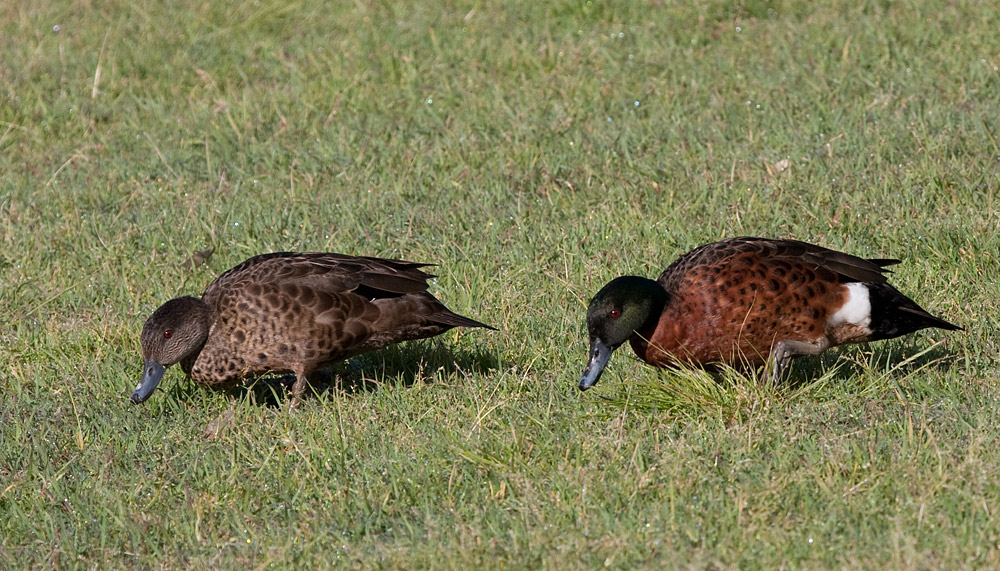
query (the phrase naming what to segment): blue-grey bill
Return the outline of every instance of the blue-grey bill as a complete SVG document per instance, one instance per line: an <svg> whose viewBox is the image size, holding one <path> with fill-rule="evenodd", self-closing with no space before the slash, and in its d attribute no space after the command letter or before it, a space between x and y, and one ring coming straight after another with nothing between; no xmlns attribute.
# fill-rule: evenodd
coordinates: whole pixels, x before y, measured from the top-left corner
<svg viewBox="0 0 1000 571"><path fill-rule="evenodd" d="M130 400L133 404L137 404L141 403L150 397L155 390L165 371L165 367L156 361L146 360L143 367L143 376L132 395Z"/></svg>
<svg viewBox="0 0 1000 571"><path fill-rule="evenodd" d="M578 386L581 391L586 390L590 388L597 383L605 367L609 360L614 349L608 346L598 338L594 337L591 341L588 363Z"/></svg>

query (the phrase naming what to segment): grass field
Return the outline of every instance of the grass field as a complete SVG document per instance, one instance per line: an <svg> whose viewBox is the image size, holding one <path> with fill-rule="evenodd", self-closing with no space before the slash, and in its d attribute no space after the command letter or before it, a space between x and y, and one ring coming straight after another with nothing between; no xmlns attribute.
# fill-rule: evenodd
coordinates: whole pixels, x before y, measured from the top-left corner
<svg viewBox="0 0 1000 571"><path fill-rule="evenodd" d="M405 568L987 568L1000 566L1000 321L1000 147L1000 9L986 2L866 1L824 7L806 1L669 3L590 0L539 2L80 2L8 2L0 8L0 276L0 568L322 568L331 566ZM595 391L575 389L586 358L585 303L607 280L626 272L653 277L678 255L705 242L738 234L792 237L866 256L904 258L891 281L929 310L968 329L950 334L931 331L796 362L789 384L774 387L743 376L656 371L620 350ZM492 324L500 331L465 330L359 357L336 367L344 389L323 391L292 416L275 405L274 384L260 383L235 395L202 391L172 367L150 402L134 407L127 400L140 374L139 330L152 309L176 294L199 294L215 275L254 254L280 250L326 250L439 263L432 291L455 311ZM198 270L180 265L195 251L213 245L216 254Z"/></svg>

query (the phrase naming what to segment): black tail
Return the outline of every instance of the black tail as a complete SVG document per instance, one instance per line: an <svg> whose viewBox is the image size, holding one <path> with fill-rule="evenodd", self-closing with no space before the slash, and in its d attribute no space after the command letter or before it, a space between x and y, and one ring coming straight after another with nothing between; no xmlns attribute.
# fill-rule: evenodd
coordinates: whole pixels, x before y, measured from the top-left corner
<svg viewBox="0 0 1000 571"><path fill-rule="evenodd" d="M933 327L948 330L964 330L962 328L930 314L892 286L887 283L867 283L871 308L871 322L870 326L873 332L869 340L889 339L910 333L921 329Z"/></svg>

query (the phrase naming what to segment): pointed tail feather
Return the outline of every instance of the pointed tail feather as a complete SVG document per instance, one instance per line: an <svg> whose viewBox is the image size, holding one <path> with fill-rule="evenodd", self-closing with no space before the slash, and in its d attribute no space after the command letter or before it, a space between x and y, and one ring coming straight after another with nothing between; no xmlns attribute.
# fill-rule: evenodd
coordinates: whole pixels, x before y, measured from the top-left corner
<svg viewBox="0 0 1000 571"><path fill-rule="evenodd" d="M947 330L958 330L962 328L931 314L922 308L909 298L887 283L868 283L871 307L871 324L872 334L869 340L887 339L896 337L923 329L932 327Z"/></svg>
<svg viewBox="0 0 1000 571"><path fill-rule="evenodd" d="M475 320L455 313L447 310L428 316L431 321L444 325L456 327L474 327L485 328L491 330L496 330L496 328Z"/></svg>
<svg viewBox="0 0 1000 571"><path fill-rule="evenodd" d="M918 307L917 308L905 307L901 307L900 311L911 313L918 316L926 323L925 327L934 327L946 330L959 330L964 331L965 329L935 316Z"/></svg>

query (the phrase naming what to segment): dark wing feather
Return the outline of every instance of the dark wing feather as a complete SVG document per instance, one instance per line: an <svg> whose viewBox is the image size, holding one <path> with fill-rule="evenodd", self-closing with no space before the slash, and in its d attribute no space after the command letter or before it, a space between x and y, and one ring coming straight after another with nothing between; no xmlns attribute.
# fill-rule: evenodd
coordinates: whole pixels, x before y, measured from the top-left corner
<svg viewBox="0 0 1000 571"><path fill-rule="evenodd" d="M796 240L768 240L764 239L757 243L761 245L762 253L768 257L776 259L783 259L793 262L802 262L832 271L846 278L850 281L877 283L885 283L887 279L884 273L889 272L883 266L899 263L899 260L870 260Z"/></svg>
<svg viewBox="0 0 1000 571"><path fill-rule="evenodd" d="M395 294L418 293L428 290L427 280L432 276L416 269L408 269L404 271L395 270L391 272L375 271L371 268L366 268L360 275L360 286Z"/></svg>
<svg viewBox="0 0 1000 571"><path fill-rule="evenodd" d="M876 259L868 259L868 261L873 263L879 266L885 268L883 267L899 264L903 261L896 259L884 259L878 258Z"/></svg>

